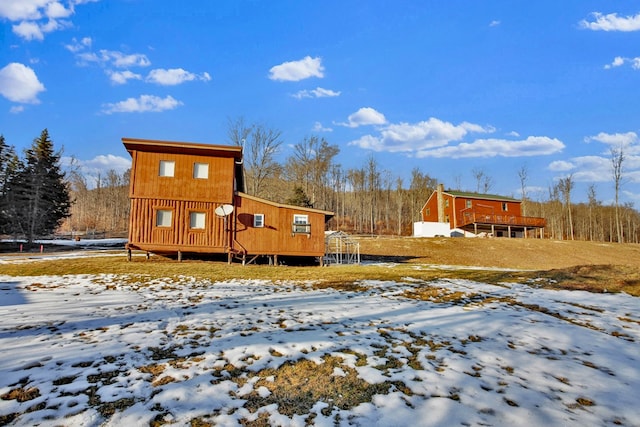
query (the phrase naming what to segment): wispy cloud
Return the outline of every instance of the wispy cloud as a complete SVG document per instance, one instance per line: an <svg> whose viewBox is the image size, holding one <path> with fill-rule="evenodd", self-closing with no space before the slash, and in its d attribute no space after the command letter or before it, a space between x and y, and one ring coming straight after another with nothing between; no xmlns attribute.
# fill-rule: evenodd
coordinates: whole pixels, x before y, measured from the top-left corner
<svg viewBox="0 0 640 427"><path fill-rule="evenodd" d="M489 27L495 27L500 25L501 23L501 21L499 20L494 20L490 22Z"/></svg>
<svg viewBox="0 0 640 427"><path fill-rule="evenodd" d="M336 97L340 96L341 92L339 91L334 91L329 89L325 89L320 87L315 88L317 89L309 90L302 90L292 95L292 97L299 99L308 98L317 98L332 97Z"/></svg>
<svg viewBox="0 0 640 427"><path fill-rule="evenodd" d="M104 104L102 112L106 114L121 113L134 113L155 112L159 112L168 110L172 110L184 104L171 96L163 98L152 95L142 95L137 98L131 98L115 103L110 103Z"/></svg>
<svg viewBox="0 0 640 427"><path fill-rule="evenodd" d="M321 122L315 122L312 130L315 132L332 132L333 130L332 128L328 127L324 127Z"/></svg>
<svg viewBox="0 0 640 427"><path fill-rule="evenodd" d="M421 150L416 152L416 157L421 158L427 157L444 158L480 158L503 157L525 157L551 155L560 152L566 147L559 139L542 136L530 136L523 140L491 139L479 139L469 143L463 142L459 144L437 148L432 150Z"/></svg>
<svg viewBox="0 0 640 427"><path fill-rule="evenodd" d="M583 28L596 31L618 31L627 32L640 30L640 13L634 16L628 16L624 17L620 16L616 13L612 13L605 15L599 12L595 12L591 14L593 20L582 20L579 25Z"/></svg>
<svg viewBox="0 0 640 427"><path fill-rule="evenodd" d="M274 66L269 71L269 79L277 81L298 81L313 77L321 78L324 77L324 68L320 57L313 58L309 56L307 56L300 60L287 62Z"/></svg>
<svg viewBox="0 0 640 427"><path fill-rule="evenodd" d="M0 94L9 100L16 103L39 104L38 95L39 93L46 90L44 85L40 82L34 70L31 68L20 63L11 63L0 70Z"/></svg>

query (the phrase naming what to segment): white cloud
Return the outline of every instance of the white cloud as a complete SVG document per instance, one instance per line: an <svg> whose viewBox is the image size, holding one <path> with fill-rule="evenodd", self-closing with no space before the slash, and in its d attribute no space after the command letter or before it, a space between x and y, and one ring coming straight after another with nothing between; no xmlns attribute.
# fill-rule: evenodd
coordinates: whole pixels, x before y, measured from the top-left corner
<svg viewBox="0 0 640 427"><path fill-rule="evenodd" d="M39 101L37 97L39 93L45 90L44 86L38 79L33 69L20 63L11 63L0 70L0 95L1 95L13 102L22 103L38 104Z"/></svg>
<svg viewBox="0 0 640 427"><path fill-rule="evenodd" d="M282 81L298 81L312 77L316 77L320 78L324 77L324 67L322 66L320 57L311 58L310 56L307 56L301 60L286 62L275 66L270 69L269 77L271 80Z"/></svg>
<svg viewBox="0 0 640 427"><path fill-rule="evenodd" d="M8 20L12 22L18 22L12 28L13 32L26 40L43 40L46 34L55 31L70 27L73 24L64 18L68 18L74 14L74 7L86 1L73 0L68 2L68 7L65 7L61 1L57 0L2 0L0 3L0 17Z"/></svg>
<svg viewBox="0 0 640 427"><path fill-rule="evenodd" d="M500 25L501 23L502 22L498 20L494 20L490 22L489 26L491 27L495 27Z"/></svg>
<svg viewBox="0 0 640 427"><path fill-rule="evenodd" d="M126 100L115 103L103 104L103 113L107 114L118 113L149 112L159 112L174 109L184 104L182 102L177 100L170 96L163 98L152 95L142 95L137 98L129 98Z"/></svg>
<svg viewBox="0 0 640 427"><path fill-rule="evenodd" d="M11 21L30 20L40 19L42 15L41 11L51 0L3 0L0 4L0 17L5 18Z"/></svg>
<svg viewBox="0 0 640 427"><path fill-rule="evenodd" d="M416 153L416 157L420 158L429 157L441 158L445 157L450 158L478 158L501 157L522 157L548 155L560 152L564 149L565 145L559 140L554 138L531 136L523 140L519 140L515 141L502 139L478 139L471 143L461 143L457 145L437 148L430 150L421 150Z"/></svg>
<svg viewBox="0 0 640 427"><path fill-rule="evenodd" d="M639 142L638 136L635 132L631 132L610 134L602 132L597 135L586 137L584 142L590 142L594 141L609 145L618 147L619 146L627 147L635 143Z"/></svg>
<svg viewBox="0 0 640 427"><path fill-rule="evenodd" d="M10 109L10 113L14 114L18 114L24 111L24 109L25 109L23 105L18 105L20 106L12 106Z"/></svg>
<svg viewBox="0 0 640 427"><path fill-rule="evenodd" d="M630 63L633 69L640 70L640 57L628 58L617 56L619 57L615 57L611 64L606 64L603 68L608 69L616 68L622 66L626 63Z"/></svg>
<svg viewBox="0 0 640 427"><path fill-rule="evenodd" d="M334 91L329 89L325 89L320 87L315 88L317 89L309 90L302 90L292 95L292 97L299 99L306 98L314 98L331 97L335 97L340 96L341 92L339 91Z"/></svg>
<svg viewBox="0 0 640 427"><path fill-rule="evenodd" d="M555 172L564 172L569 171L575 168L575 164L572 163L567 161L561 160L557 161L554 161L549 164L548 169Z"/></svg>
<svg viewBox="0 0 640 427"><path fill-rule="evenodd" d="M430 118L427 120L412 124L408 123L391 124L382 128L379 136L367 135L349 144L376 151L423 153L434 148L445 146L452 142L461 140L469 133L492 133L495 129L467 122L457 125L434 118ZM352 122L352 115L349 120Z"/></svg>
<svg viewBox="0 0 640 427"><path fill-rule="evenodd" d="M99 177L102 181L111 170L121 175L131 168L131 159L110 154L96 156L92 159L86 160L66 156L61 158L62 165L68 168L78 169L81 175L85 177L89 188L95 188Z"/></svg>
<svg viewBox="0 0 640 427"><path fill-rule="evenodd" d="M382 125L387 123L385 116L381 113L370 107L363 107L356 112L348 116L348 123L339 123L343 126L354 128L361 126L368 125Z"/></svg>
<svg viewBox="0 0 640 427"><path fill-rule="evenodd" d="M613 13L605 15L599 12L593 12L592 17L596 20L592 21L584 20L580 22L581 27L591 30L598 31L600 30L605 31L624 31L622 32L636 31L640 31L640 13L634 16L619 17L617 13Z"/></svg>
<svg viewBox="0 0 640 427"><path fill-rule="evenodd" d="M130 80L142 80L142 76L127 70L128 71L120 71L122 72L114 71L107 71L108 76L109 74L110 79L113 84L126 84Z"/></svg>
<svg viewBox="0 0 640 427"><path fill-rule="evenodd" d="M173 85L177 85L189 81L199 80L202 81L210 81L211 79L210 75L206 72L201 75L199 75L186 71L180 67L176 69L155 69L150 71L146 79L147 82L168 86Z"/></svg>

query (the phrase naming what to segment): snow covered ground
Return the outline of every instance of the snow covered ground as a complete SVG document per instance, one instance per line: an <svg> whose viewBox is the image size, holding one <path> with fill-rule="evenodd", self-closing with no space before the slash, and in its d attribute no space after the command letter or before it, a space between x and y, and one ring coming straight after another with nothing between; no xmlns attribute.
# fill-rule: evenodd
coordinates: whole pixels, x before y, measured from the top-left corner
<svg viewBox="0 0 640 427"><path fill-rule="evenodd" d="M608 425L640 426L640 299L626 295L544 290L524 285L497 286L460 280L448 280L426 283L408 278L403 282L366 281L352 291L323 289L307 284L242 281L212 282L185 277L158 279L140 276L87 275L28 277L0 277L0 425L129 426L151 424L192 425L315 425L398 426L487 425L491 426ZM294 368L301 359L318 363L318 375L338 388L348 380L369 392L367 400L353 402L341 400L349 387L339 388L341 395L319 397L303 410L284 410L285 398L278 394L285 367ZM322 396L321 390L299 383L299 395ZM305 370L307 384L322 378L312 378L314 370ZM335 364L327 375L321 364ZM302 397L290 392L289 401Z"/></svg>

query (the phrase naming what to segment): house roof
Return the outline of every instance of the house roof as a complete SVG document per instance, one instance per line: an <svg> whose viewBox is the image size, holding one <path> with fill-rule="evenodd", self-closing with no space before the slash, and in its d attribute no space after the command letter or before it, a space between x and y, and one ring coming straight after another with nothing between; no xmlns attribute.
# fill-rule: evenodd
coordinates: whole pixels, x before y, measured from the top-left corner
<svg viewBox="0 0 640 427"><path fill-rule="evenodd" d="M218 145L188 142L181 142L143 139L127 138L122 138L122 142L129 153L133 151L141 151L165 153L185 154L204 155L222 157L233 157L237 159L242 159L242 146Z"/></svg>
<svg viewBox="0 0 640 427"><path fill-rule="evenodd" d="M521 203L521 200L509 197L498 195L469 192L447 190L443 193L456 197L466 198L473 199L492 200L499 201L505 201Z"/></svg>
<svg viewBox="0 0 640 427"><path fill-rule="evenodd" d="M318 213L323 214L328 217L332 217L335 215L334 212L317 209L298 206L292 205L283 204L275 202L247 194L242 192L238 192L238 195L243 198L256 201L273 206L281 208L288 208L308 212Z"/></svg>

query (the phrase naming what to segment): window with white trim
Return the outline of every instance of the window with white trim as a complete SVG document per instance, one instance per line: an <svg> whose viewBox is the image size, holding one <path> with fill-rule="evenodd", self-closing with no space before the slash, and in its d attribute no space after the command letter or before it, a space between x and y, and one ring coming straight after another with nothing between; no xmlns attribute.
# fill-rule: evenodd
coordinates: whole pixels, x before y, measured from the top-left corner
<svg viewBox="0 0 640 427"><path fill-rule="evenodd" d="M254 214L253 219L253 226L256 228L263 228L264 226L264 214Z"/></svg>
<svg viewBox="0 0 640 427"><path fill-rule="evenodd" d="M294 214L293 221L293 233L301 233L310 234L311 230L309 222L308 215L298 214Z"/></svg>
<svg viewBox="0 0 640 427"><path fill-rule="evenodd" d="M202 212L190 212L190 228L193 229L205 229L206 219L206 213Z"/></svg>
<svg viewBox="0 0 640 427"><path fill-rule="evenodd" d="M193 178L200 179L207 179L208 177L209 168L209 164L207 163L194 163L193 176Z"/></svg>
<svg viewBox="0 0 640 427"><path fill-rule="evenodd" d="M172 225L172 210L168 210L160 209L156 211L156 226L159 227L171 227Z"/></svg>
<svg viewBox="0 0 640 427"><path fill-rule="evenodd" d="M503 202L502 205L502 210L506 212L507 210L508 212L508 204L505 202Z"/></svg>
<svg viewBox="0 0 640 427"><path fill-rule="evenodd" d="M174 177L175 169L175 161L165 160L160 160L159 169L159 176L164 177Z"/></svg>
<svg viewBox="0 0 640 427"><path fill-rule="evenodd" d="M466 201L466 208L471 208L472 206L472 200L468 199Z"/></svg>

